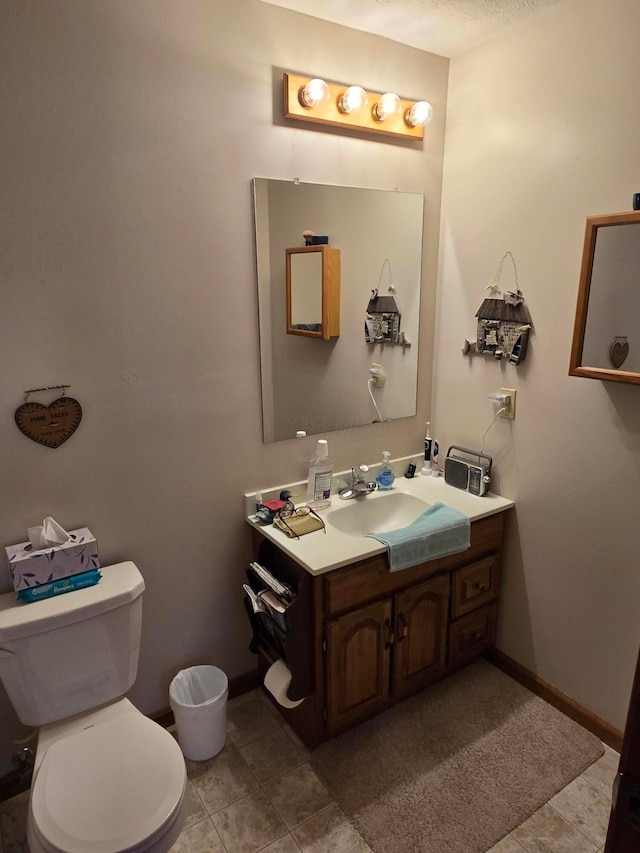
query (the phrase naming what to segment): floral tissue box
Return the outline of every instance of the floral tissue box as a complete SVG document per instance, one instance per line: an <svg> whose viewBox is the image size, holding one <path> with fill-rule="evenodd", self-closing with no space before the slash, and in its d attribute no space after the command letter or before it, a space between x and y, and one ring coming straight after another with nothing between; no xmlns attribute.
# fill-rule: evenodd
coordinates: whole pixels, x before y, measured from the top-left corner
<svg viewBox="0 0 640 853"><path fill-rule="evenodd" d="M95 538L87 527L69 531L70 540L60 545L56 545L34 551L29 542L22 543L5 548L14 589L18 591L99 568L98 550Z"/></svg>

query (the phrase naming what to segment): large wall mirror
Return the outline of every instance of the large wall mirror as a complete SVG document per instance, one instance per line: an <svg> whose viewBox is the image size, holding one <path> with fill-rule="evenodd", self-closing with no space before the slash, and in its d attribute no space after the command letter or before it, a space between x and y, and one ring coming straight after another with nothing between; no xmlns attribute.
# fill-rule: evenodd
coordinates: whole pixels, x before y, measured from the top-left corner
<svg viewBox="0 0 640 853"><path fill-rule="evenodd" d="M640 212L624 213L591 217L587 219L569 375L621 382L640 384Z"/></svg>
<svg viewBox="0 0 640 853"><path fill-rule="evenodd" d="M299 429L311 435L416 415L418 350L424 197L420 194L255 178L253 182L255 212L264 442L293 439ZM340 251L341 278L340 299L340 335L325 341L286 333L286 249L305 245L304 231L328 237L330 246ZM391 284L401 317L402 342L365 342L365 316L374 289L386 295ZM368 384L371 363L381 364L385 379L383 388L371 391Z"/></svg>

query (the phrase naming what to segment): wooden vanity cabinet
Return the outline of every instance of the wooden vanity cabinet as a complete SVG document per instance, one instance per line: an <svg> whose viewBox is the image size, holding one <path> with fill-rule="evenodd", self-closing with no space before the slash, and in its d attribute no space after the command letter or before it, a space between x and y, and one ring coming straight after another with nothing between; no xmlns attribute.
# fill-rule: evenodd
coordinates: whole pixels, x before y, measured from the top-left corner
<svg viewBox="0 0 640 853"><path fill-rule="evenodd" d="M327 730L333 732L376 712L388 704L391 698L400 698L415 692L445 674L448 622L449 582L444 575L401 591L397 595L384 598L326 621L327 692Z"/></svg>
<svg viewBox="0 0 640 853"><path fill-rule="evenodd" d="M303 592L304 609L297 615L295 629L285 641L290 652L287 662L292 673L290 697L306 694L306 699L297 709L278 708L308 747L312 747L468 664L495 643L504 521L504 512L471 523L471 547L462 553L430 561L398 572L390 572L385 554L313 577L270 542L254 531L255 558ZM254 634L252 650L257 652L262 675L276 657Z"/></svg>

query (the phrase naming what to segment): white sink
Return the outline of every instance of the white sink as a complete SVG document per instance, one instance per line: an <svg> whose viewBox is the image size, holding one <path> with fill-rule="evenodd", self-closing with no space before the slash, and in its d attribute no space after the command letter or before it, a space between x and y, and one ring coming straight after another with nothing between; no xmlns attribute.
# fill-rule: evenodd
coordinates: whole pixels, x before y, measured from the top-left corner
<svg viewBox="0 0 640 853"><path fill-rule="evenodd" d="M390 491L389 493L380 493L370 496L355 498L345 505L328 511L325 517L326 524L350 536L362 537L372 533L382 533L404 527L412 523L431 505L416 496L401 492Z"/></svg>

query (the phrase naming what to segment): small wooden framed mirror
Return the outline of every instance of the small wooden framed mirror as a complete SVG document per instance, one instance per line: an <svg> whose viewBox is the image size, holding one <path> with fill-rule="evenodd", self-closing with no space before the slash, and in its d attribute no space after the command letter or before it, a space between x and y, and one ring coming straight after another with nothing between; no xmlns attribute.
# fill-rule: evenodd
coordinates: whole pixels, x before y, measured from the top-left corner
<svg viewBox="0 0 640 853"><path fill-rule="evenodd" d="M569 375L640 385L640 211L587 217L576 313L570 361Z"/></svg>
<svg viewBox="0 0 640 853"><path fill-rule="evenodd" d="M288 334L299 335L327 340L340 335L340 251L325 244L305 247L286 249L286 321Z"/></svg>

